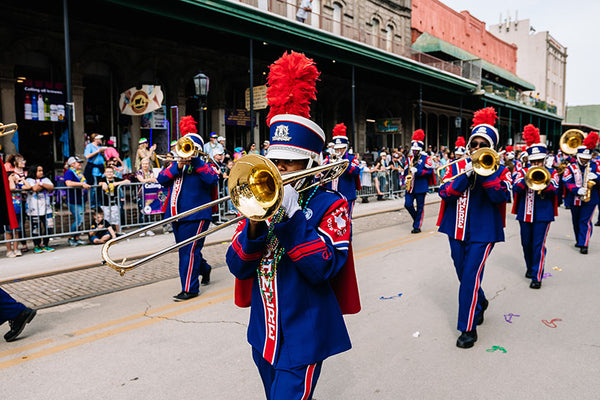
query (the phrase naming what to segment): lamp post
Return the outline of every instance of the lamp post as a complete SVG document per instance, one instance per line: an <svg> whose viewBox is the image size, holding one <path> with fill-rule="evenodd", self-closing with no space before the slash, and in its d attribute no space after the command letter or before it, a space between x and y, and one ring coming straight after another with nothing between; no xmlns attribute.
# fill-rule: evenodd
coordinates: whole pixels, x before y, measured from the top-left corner
<svg viewBox="0 0 600 400"><path fill-rule="evenodd" d="M199 99L199 123L200 127L199 132L204 141L204 115L205 101L207 97L209 89L209 78L201 72L193 77L195 88L195 92Z"/></svg>

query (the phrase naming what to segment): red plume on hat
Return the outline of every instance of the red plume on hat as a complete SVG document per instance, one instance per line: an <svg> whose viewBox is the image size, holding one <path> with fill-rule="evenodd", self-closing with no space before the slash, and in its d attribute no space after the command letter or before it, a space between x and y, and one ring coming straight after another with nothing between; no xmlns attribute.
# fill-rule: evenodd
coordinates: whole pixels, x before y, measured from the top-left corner
<svg viewBox="0 0 600 400"><path fill-rule="evenodd" d="M413 141L418 141L423 142L425 138L425 133L423 129L418 129L414 131L412 138Z"/></svg>
<svg viewBox="0 0 600 400"><path fill-rule="evenodd" d="M466 146L466 142L464 137L460 136L456 139L455 146L456 148L460 147L464 147Z"/></svg>
<svg viewBox="0 0 600 400"><path fill-rule="evenodd" d="M540 139L539 128L537 128L532 124L527 124L523 129L522 137L528 147L532 145L540 142Z"/></svg>
<svg viewBox="0 0 600 400"><path fill-rule="evenodd" d="M513 152L514 149L513 146L508 145L507 147L506 145L506 149L505 149L507 153Z"/></svg>
<svg viewBox="0 0 600 400"><path fill-rule="evenodd" d="M599 138L599 134L597 132L591 131L586 137L583 142L583 145L587 147L590 150L592 150L597 146Z"/></svg>
<svg viewBox="0 0 600 400"><path fill-rule="evenodd" d="M489 125L494 126L496 121L498 118L496 111L493 107L486 107L475 112L473 118L473 122L472 127L474 127L481 124L485 124Z"/></svg>
<svg viewBox="0 0 600 400"><path fill-rule="evenodd" d="M267 118L267 123L270 127L270 121L273 116L281 114L292 114L308 118L310 117L310 102L316 99L316 82L320 74L315 65L314 61L308 58L303 54L292 51L289 55L287 51L280 58L270 65L270 70L267 82L268 86L267 91L267 102L270 108Z"/></svg>
<svg viewBox="0 0 600 400"><path fill-rule="evenodd" d="M333 130L333 137L340 136L347 136L346 134L347 128L344 123L339 123L337 124L336 124Z"/></svg>
<svg viewBox="0 0 600 400"><path fill-rule="evenodd" d="M180 132L182 136L187 134L190 133L197 133L196 122L192 116L185 116L180 119L179 126Z"/></svg>

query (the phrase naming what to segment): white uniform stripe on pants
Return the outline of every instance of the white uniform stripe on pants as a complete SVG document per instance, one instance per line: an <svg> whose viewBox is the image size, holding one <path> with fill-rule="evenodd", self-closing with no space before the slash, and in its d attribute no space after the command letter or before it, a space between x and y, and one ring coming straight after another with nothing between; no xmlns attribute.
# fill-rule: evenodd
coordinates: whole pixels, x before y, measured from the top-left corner
<svg viewBox="0 0 600 400"><path fill-rule="evenodd" d="M314 371L316 364L312 364L308 366L305 376L305 386L304 393L301 399L302 400L307 400L309 397L312 390L312 384L314 373Z"/></svg>
<svg viewBox="0 0 600 400"><path fill-rule="evenodd" d="M194 241L190 249L190 255L187 269L186 278L185 288L184 291L188 292L190 288L191 279L193 270L194 262L194 252L197 245L198 241ZM205 222L205 220L201 220L199 224L198 229L196 235L200 234L202 231L203 226Z"/></svg>

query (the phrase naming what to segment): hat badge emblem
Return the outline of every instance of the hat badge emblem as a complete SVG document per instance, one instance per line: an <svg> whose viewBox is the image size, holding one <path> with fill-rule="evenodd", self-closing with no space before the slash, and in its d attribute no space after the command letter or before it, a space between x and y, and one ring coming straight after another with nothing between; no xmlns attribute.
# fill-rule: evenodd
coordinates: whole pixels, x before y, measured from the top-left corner
<svg viewBox="0 0 600 400"><path fill-rule="evenodd" d="M272 138L273 141L283 141L287 142L291 140L292 138L289 134L289 127L286 125L280 125L276 127L276 130L273 137Z"/></svg>

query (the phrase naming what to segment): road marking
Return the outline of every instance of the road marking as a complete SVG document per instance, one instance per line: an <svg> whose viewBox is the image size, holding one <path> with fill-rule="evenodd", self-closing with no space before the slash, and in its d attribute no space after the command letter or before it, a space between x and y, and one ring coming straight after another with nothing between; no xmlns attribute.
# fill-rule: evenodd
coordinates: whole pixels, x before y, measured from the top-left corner
<svg viewBox="0 0 600 400"><path fill-rule="evenodd" d="M0 370L49 355L108 337L143 327L190 312L233 299L233 286L218 291L202 295L195 299L180 303L169 304L140 313L135 314L99 324L63 335L69 338L75 338L92 333L91 335L60 344L37 352L0 362ZM367 247L355 253L355 260L386 250L431 237L437 233L437 230L416 236L406 236L401 238ZM0 353L0 358L25 352L31 349L44 346L56 341L52 339L47 339L38 342L23 346ZM145 319L108 330L102 330L127 323L145 317ZM223 294L223 296L210 299Z"/></svg>

